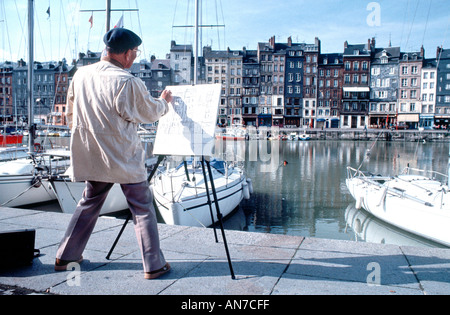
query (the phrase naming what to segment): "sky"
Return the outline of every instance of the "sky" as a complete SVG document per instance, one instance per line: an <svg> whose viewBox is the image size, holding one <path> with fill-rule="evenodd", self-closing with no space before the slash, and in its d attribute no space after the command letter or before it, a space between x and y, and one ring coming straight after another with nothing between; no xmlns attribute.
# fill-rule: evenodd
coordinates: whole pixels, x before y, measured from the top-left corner
<svg viewBox="0 0 450 315"><path fill-rule="evenodd" d="M437 46L450 47L450 0L382 0L376 1L351 0L203 0L201 25L220 25L220 27L203 27L201 46L210 45L215 50L240 50L244 47L256 51L258 42L266 42L274 35L277 42L286 43L289 36L297 43L314 43L315 37L320 38L323 53L342 53L345 40L350 44L365 44L369 38L375 37L377 47L387 47L390 40L393 46L400 46L402 51L419 51L424 46L427 58L435 58ZM69 61L77 57L79 52L102 51L104 47L102 39L105 32L105 12L80 12L80 10L103 10L106 6L106 0L35 0L35 60L44 61L67 59ZM111 20L112 28L123 15L124 27L129 28L142 37L143 41L141 58L149 59L152 54L159 58L165 58L170 49L171 40L175 40L179 44L194 44L194 33L192 28L172 27L184 25L194 25L194 0L112 0L112 9ZM0 0L0 61L27 59L27 0ZM119 11L137 8L139 11ZM92 28L89 21L92 15L93 19Z"/></svg>

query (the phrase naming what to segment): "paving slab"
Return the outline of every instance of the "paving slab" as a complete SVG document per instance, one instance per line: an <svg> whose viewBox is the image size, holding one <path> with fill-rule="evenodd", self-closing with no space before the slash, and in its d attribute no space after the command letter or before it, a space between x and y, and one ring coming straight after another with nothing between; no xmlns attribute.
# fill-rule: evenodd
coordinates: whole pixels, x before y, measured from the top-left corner
<svg viewBox="0 0 450 315"><path fill-rule="evenodd" d="M0 232L21 229L36 229L36 248L41 249L41 256L35 259L31 266L7 270L0 270L0 294L12 294L16 291L44 294L71 295L153 295L170 296L179 295L238 296L331 294L360 295L446 295L450 294L450 249L421 248L270 234L225 230L235 278L232 280L221 231L217 229L218 243L215 238L213 229L158 224L162 250L172 268L171 272L156 280L144 280L143 267L132 222L127 225L110 259L105 258L125 220L105 217L100 218L83 255L84 261L78 266L66 272L54 272L54 260L59 243L72 215L0 207Z"/></svg>

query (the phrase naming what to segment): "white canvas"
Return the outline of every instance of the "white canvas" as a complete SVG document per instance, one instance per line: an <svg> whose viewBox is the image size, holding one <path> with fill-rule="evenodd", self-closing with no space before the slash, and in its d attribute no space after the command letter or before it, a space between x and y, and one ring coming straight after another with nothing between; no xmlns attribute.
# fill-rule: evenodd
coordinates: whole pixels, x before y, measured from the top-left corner
<svg viewBox="0 0 450 315"><path fill-rule="evenodd" d="M205 84L207 85L184 86L170 86L165 89L172 91L174 99L169 105L169 112L159 120L153 153L156 155L199 156L211 157L213 152L219 102L220 100L221 84Z"/></svg>

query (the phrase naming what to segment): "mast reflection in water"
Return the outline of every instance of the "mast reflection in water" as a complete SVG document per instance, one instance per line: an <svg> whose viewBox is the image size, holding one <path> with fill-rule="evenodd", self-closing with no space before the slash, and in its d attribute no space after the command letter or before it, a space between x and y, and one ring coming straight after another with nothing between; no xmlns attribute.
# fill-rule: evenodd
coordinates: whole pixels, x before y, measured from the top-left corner
<svg viewBox="0 0 450 315"><path fill-rule="evenodd" d="M361 170L384 175L397 175L407 166L447 173L448 153L448 143L387 142L383 141L371 142L335 141L259 141L224 141L223 146L223 155L228 159L243 160L247 176L252 179L254 191L250 200L244 200L238 212L225 222L226 228L268 233L346 240L365 240L358 231L353 230L351 220L346 221L346 209L354 206L354 201L345 184L347 166L358 168L361 164ZM436 245L419 239L417 245L432 246ZM396 229L379 221L377 225L385 226L389 230ZM394 242L378 237L374 242ZM271 157L273 152L280 154L272 160L266 157ZM258 149L257 154L252 149L252 145ZM415 237L409 234L407 239ZM404 245L400 238L399 245ZM263 154L269 152L268 156Z"/></svg>

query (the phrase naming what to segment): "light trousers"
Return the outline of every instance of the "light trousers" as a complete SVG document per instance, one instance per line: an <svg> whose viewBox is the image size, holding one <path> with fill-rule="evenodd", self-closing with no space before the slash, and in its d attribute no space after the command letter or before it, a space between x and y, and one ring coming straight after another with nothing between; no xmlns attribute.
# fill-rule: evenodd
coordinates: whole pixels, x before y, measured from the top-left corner
<svg viewBox="0 0 450 315"><path fill-rule="evenodd" d="M165 266L166 262L160 247L160 243L155 210L153 203L153 196L147 181L134 184L121 184L122 190L127 200L129 208L132 214L136 236L141 251L144 270L144 272L149 272L160 269ZM110 190L114 184L110 183L87 181L86 186L82 198L79 202L70 222L64 237L61 242L55 258L67 261L75 261L80 259L84 250L93 231L103 205Z"/></svg>

